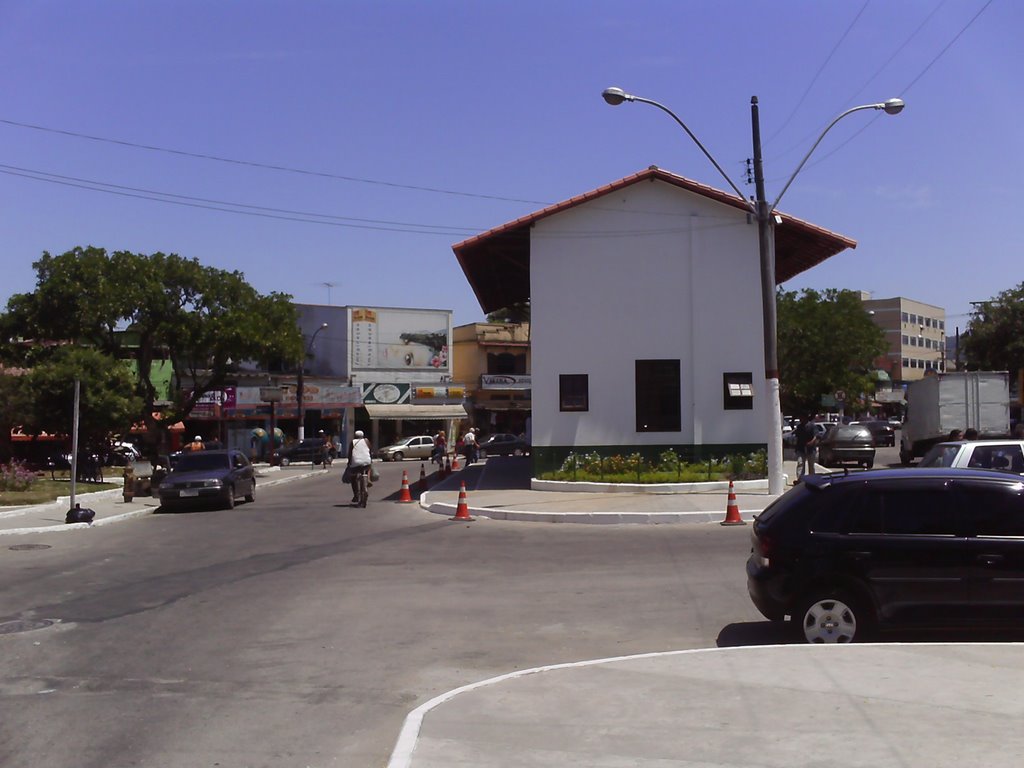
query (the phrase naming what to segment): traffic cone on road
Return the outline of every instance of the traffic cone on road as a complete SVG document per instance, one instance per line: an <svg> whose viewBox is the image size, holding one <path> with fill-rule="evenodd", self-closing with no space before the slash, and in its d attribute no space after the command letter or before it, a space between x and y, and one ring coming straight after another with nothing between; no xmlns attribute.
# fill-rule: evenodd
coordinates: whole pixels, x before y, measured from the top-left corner
<svg viewBox="0 0 1024 768"><path fill-rule="evenodd" d="M419 490L421 493L427 489L427 478L425 470L425 465L421 462L421 469L419 483Z"/></svg>
<svg viewBox="0 0 1024 768"><path fill-rule="evenodd" d="M746 523L741 518L734 490L734 485L731 479L729 483L726 517L720 524L723 525L745 525Z"/></svg>
<svg viewBox="0 0 1024 768"><path fill-rule="evenodd" d="M459 469L458 456L458 452L454 453L452 462L451 466L451 470L454 471Z"/></svg>
<svg viewBox="0 0 1024 768"><path fill-rule="evenodd" d="M455 516L448 519L455 521L473 521L476 519L469 515L466 489L465 482L461 482L457 508Z"/></svg>
<svg viewBox="0 0 1024 768"><path fill-rule="evenodd" d="M407 471L403 470L402 482L400 494L398 501L400 503L411 503L413 500L411 496L408 479Z"/></svg>

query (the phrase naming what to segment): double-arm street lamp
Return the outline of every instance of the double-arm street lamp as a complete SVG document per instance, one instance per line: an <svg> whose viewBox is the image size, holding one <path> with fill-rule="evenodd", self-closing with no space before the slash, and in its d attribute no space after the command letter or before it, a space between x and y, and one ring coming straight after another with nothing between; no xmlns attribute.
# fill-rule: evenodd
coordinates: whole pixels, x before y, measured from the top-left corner
<svg viewBox="0 0 1024 768"><path fill-rule="evenodd" d="M894 116L903 110L904 102L896 97L883 102L853 107L838 115L823 131L790 177L773 203L769 206L765 194L757 96L751 98L751 108L754 174L756 197L754 202L749 201L680 118L665 106L655 101L626 93L620 88L612 87L604 90L602 96L609 105L617 106L626 101L644 103L657 107L672 117L696 144L757 220L758 225L763 324L765 371L767 389L769 425L768 450L768 468L769 494L780 495L784 489L781 409L777 353L774 251L774 233L772 229L772 215L784 194L829 130L840 120L851 113L863 110L882 110Z"/></svg>
<svg viewBox="0 0 1024 768"><path fill-rule="evenodd" d="M313 334L300 362L297 381L298 426L298 439L300 443L305 437L305 432L304 419L305 415L304 406L304 366L306 358L312 354L313 345L318 334L327 328L328 324L325 321Z"/></svg>

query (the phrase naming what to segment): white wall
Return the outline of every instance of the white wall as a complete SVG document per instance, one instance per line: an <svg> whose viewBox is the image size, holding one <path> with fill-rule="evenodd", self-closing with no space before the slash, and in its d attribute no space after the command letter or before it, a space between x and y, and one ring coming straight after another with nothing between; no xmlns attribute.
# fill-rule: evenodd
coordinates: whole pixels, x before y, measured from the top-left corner
<svg viewBox="0 0 1024 768"><path fill-rule="evenodd" d="M757 226L744 213L662 182L644 181L538 222L531 235L533 445L543 446L765 443L767 433ZM682 430L677 433L637 433L635 427L635 365L636 359L677 359L681 360ZM749 371L753 374L755 410L723 411L722 374L727 371ZM589 374L590 411L581 413L559 412L558 374Z"/></svg>

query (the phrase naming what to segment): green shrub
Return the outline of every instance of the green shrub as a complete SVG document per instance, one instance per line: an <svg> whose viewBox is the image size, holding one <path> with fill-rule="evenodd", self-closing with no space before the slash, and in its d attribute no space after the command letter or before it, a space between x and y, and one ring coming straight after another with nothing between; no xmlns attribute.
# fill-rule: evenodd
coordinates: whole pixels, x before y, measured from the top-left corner
<svg viewBox="0 0 1024 768"><path fill-rule="evenodd" d="M604 457L595 451L584 453L570 453L557 471L542 473L539 479L565 481L655 484L725 480L764 479L767 475L767 454L763 450L748 454L735 454L717 459L713 458L697 463L684 462L672 448L659 454L656 462L646 462L640 453L634 453L624 456L618 454Z"/></svg>

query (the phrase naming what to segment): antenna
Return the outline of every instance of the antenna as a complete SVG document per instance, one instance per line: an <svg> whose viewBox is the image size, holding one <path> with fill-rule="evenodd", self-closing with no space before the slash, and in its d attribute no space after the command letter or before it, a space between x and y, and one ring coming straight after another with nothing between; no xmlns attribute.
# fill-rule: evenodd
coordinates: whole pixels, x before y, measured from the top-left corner
<svg viewBox="0 0 1024 768"><path fill-rule="evenodd" d="M331 289L338 284L331 282L323 282L320 284L327 288L327 304L331 306Z"/></svg>

